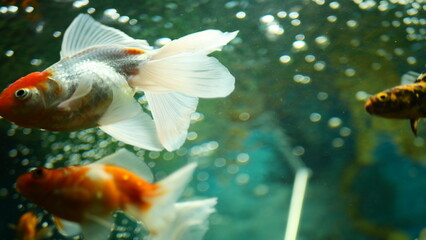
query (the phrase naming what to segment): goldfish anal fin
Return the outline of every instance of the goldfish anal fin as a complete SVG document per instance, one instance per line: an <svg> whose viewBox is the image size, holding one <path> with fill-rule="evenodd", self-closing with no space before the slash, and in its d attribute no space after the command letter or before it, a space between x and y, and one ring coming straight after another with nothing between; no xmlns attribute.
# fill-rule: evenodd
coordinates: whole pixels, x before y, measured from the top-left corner
<svg viewBox="0 0 426 240"><path fill-rule="evenodd" d="M128 144L145 149L153 151L161 151L163 148L158 138L154 123L150 116L146 113L145 113L140 109L136 116L114 123L105 125L100 124L100 127L103 131L115 138Z"/></svg>
<svg viewBox="0 0 426 240"><path fill-rule="evenodd" d="M88 215L86 219L83 223L81 223L82 234L84 239L93 240L104 240L109 239L108 237L110 234L112 230L113 222L113 218L110 216L104 218L92 215Z"/></svg>
<svg viewBox="0 0 426 240"><path fill-rule="evenodd" d="M50 226L43 228L39 230L36 234L35 239L39 240L43 239L47 239L52 237L54 232L54 228L53 226Z"/></svg>
<svg viewBox="0 0 426 240"><path fill-rule="evenodd" d="M113 89L113 94L112 101L108 108L98 122L99 127L108 134L125 143L148 150L159 151L163 149L158 138L154 123L151 117L143 111L140 105L133 97L130 87L127 86L126 90L124 85L121 89Z"/></svg>
<svg viewBox="0 0 426 240"><path fill-rule="evenodd" d="M145 95L149 103L157 130L159 139L160 139L162 145L169 151L173 151L178 149L182 146L186 139L187 133L190 123L190 116L196 109L198 102L198 98L181 93L176 92L160 93L152 93L146 92Z"/></svg>
<svg viewBox="0 0 426 240"><path fill-rule="evenodd" d="M126 169L136 174L140 177L148 182L153 182L153 173L149 167L143 160L139 158L134 154L127 150L123 148L116 152L95 162L95 164L109 164L121 167Z"/></svg>
<svg viewBox="0 0 426 240"><path fill-rule="evenodd" d="M418 123L420 120L420 118L416 118L418 119L410 119L410 123L411 129L415 136L417 136L417 129Z"/></svg>
<svg viewBox="0 0 426 240"><path fill-rule="evenodd" d="M84 14L80 14L72 22L65 32L60 54L62 59L75 54L80 51L90 47L102 45L121 45L121 46L138 48L146 50L152 49L145 40L136 40L130 37L121 31L101 24L93 19L90 15Z"/></svg>

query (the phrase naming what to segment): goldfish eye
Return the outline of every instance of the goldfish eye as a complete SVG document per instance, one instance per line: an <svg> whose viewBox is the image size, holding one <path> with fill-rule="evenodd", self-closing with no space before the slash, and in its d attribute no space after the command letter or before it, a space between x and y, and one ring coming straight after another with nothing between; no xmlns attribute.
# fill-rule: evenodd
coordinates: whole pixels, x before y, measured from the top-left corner
<svg viewBox="0 0 426 240"><path fill-rule="evenodd" d="M38 179L42 178L45 174L45 172L43 168L38 168L34 170L30 173L32 173L32 177L36 179Z"/></svg>
<svg viewBox="0 0 426 240"><path fill-rule="evenodd" d="M389 99L389 94L387 93L378 93L380 94L376 94L378 95L376 96L378 100L382 101L382 102L390 100Z"/></svg>
<svg viewBox="0 0 426 240"><path fill-rule="evenodd" d="M29 98L31 95L31 93L30 89L26 88L21 88L16 91L14 95L16 99L20 100L24 100Z"/></svg>

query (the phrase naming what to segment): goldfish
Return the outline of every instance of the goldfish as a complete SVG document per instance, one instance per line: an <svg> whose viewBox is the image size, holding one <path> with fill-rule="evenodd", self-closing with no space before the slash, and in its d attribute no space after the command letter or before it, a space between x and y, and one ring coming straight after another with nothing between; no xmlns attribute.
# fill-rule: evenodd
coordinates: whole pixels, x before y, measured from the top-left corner
<svg viewBox="0 0 426 240"><path fill-rule="evenodd" d="M420 119L426 117L426 72L419 74L411 71L402 77L402 81L408 84L399 85L393 88L381 92L371 97L365 104L366 111L371 114L386 118L397 119L410 119L410 124L412 132L417 136L417 127ZM408 83L413 76L417 76L414 82Z"/></svg>
<svg viewBox="0 0 426 240"><path fill-rule="evenodd" d="M137 221L141 221L149 232L152 240L184 240L186 236L194 236L194 240L201 239L207 229L207 220L209 215L214 212L215 198L177 203L178 199L189 182L196 167L196 163L190 163L169 176L158 182L152 183L153 176L148 166L133 154L123 149L117 152L89 165L73 166L55 169L49 169L40 167L18 177L16 184L17 191L25 197L53 215L58 229L64 236L74 236L81 233L85 239L96 240L106 240L111 231L113 220L113 213L120 210Z"/></svg>
<svg viewBox="0 0 426 240"><path fill-rule="evenodd" d="M36 228L40 221L40 219L31 211L28 212L24 213L20 218L17 226L11 226L17 231L18 235L18 240L39 240L48 238L52 236L53 235L53 231L52 227L47 227L39 229Z"/></svg>
<svg viewBox="0 0 426 240"><path fill-rule="evenodd" d="M80 14L73 21L64 33L60 54L61 60L42 71L31 73L19 79L3 90L0 96L0 116L22 127L58 131L75 131L93 127L98 127L111 136L128 144L149 150L158 151L165 149L171 152L181 147L185 142L190 122L190 115L195 112L199 98L218 98L228 96L235 88L235 79L228 69L215 58L207 55L214 51L218 51L236 37L238 31L226 32L211 29L193 33L172 41L160 48L154 49L144 40L135 39L116 29L103 25L86 14ZM151 112L145 112L134 96L136 92L143 92Z"/></svg>

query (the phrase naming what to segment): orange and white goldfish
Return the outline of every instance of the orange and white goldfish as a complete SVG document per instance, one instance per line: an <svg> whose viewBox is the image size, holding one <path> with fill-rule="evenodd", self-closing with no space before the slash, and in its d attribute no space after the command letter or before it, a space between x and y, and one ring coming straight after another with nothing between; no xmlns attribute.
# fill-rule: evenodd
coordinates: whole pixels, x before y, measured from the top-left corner
<svg viewBox="0 0 426 240"><path fill-rule="evenodd" d="M61 60L41 72L35 72L19 79L4 90L0 95L0 116L20 126L55 131L73 131L93 127L99 127L108 134L128 144L150 150L159 150L166 148L169 152L178 149L185 141L190 121L190 116L196 109L198 98L216 98L228 96L234 89L235 79L228 70L215 58L207 55L220 49L237 36L238 31L232 32L222 32L218 30L207 30L191 34L170 42L159 49L154 49L144 40L137 40L116 29L100 24L87 14L79 14L65 32L60 53ZM144 112L133 96L137 91L143 91L149 105L152 116Z"/></svg>
<svg viewBox="0 0 426 240"><path fill-rule="evenodd" d="M410 119L410 124L412 132L417 136L417 126L420 119L426 117L426 72L420 74L413 72L409 72L402 77L402 81L408 82L407 78L411 78L415 75L419 77L414 82L397 86L379 93L370 97L370 98L365 105L366 110L371 114L386 118L399 119Z"/></svg>
<svg viewBox="0 0 426 240"><path fill-rule="evenodd" d="M19 221L17 226L13 226L13 228L17 231L18 235L18 240L39 240L48 238L52 236L53 232L53 228L51 227L47 227L39 229L37 227L38 223L39 225L40 220L34 213L30 211L31 212L27 212L20 217Z"/></svg>
<svg viewBox="0 0 426 240"><path fill-rule="evenodd" d="M119 209L136 220L142 222L149 232L152 240L184 240L184 236L198 236L202 237L207 229L207 218L214 210L216 198L180 203L175 203L189 182L196 167L195 163L189 164L157 183L150 183L153 177L148 166L134 155L126 150L122 149L113 154L86 166L74 166L57 169L48 169L41 167L20 176L17 181L16 188L23 196L46 210L55 217L55 222L60 232L68 237L81 233L85 239L94 240L106 240L111 231L112 223L112 214Z"/></svg>

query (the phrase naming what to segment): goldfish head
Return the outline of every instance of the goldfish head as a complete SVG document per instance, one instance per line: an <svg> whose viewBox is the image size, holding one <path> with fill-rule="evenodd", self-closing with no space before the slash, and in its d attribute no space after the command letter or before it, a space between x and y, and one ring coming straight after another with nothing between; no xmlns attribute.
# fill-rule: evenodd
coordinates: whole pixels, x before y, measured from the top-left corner
<svg viewBox="0 0 426 240"><path fill-rule="evenodd" d="M365 105L366 110L371 114L387 118L406 119L416 119L426 116L426 89L423 83L413 83L415 84L404 85L398 86L394 88L381 92L375 95L370 97L369 101Z"/></svg>
<svg viewBox="0 0 426 240"><path fill-rule="evenodd" d="M55 90L59 87L54 80L50 79L51 73L47 71L42 72L34 72L16 81L6 88L0 95L0 116L8 120L24 127L32 127L36 128L39 126L34 126L43 116L47 107L46 96L49 91Z"/></svg>
<svg viewBox="0 0 426 240"><path fill-rule="evenodd" d="M24 197L33 202L37 204L43 203L46 199L52 193L53 189L51 186L53 181L54 182L52 170L43 167L39 167L25 174L21 175L18 179L16 183L16 188Z"/></svg>

